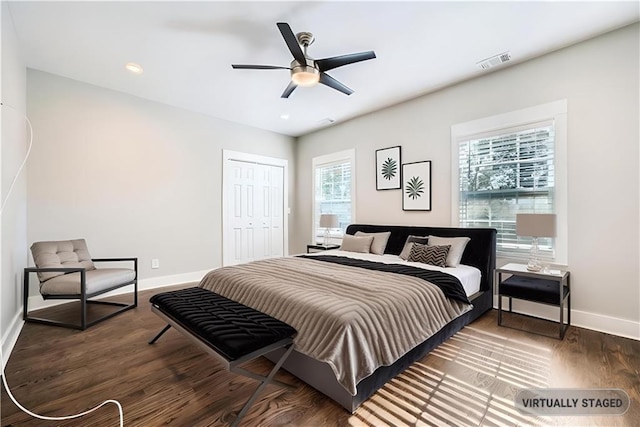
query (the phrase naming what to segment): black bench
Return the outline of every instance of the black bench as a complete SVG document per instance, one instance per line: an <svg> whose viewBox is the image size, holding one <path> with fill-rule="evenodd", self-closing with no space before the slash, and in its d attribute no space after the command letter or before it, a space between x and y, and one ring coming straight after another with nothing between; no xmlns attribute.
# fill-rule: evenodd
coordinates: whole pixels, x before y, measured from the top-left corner
<svg viewBox="0 0 640 427"><path fill-rule="evenodd" d="M195 287L157 294L151 297L152 311L168 323L148 344L153 344L172 326L184 334L223 362L227 370L262 382L240 411L231 426L236 426L265 386L269 383L287 387L291 386L272 379L293 349L293 338L297 331L287 324L266 314L202 288ZM266 377L240 368L239 365L269 352L284 347L286 351Z"/></svg>

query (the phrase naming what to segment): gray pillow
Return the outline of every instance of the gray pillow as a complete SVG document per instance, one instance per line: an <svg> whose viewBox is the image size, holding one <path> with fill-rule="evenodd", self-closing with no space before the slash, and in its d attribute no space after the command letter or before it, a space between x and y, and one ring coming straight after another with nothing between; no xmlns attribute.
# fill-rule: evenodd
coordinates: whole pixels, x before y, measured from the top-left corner
<svg viewBox="0 0 640 427"><path fill-rule="evenodd" d="M404 260L408 260L410 252L414 242L422 244L428 244L428 237L409 235L400 254L399 253L400 258Z"/></svg>
<svg viewBox="0 0 640 427"><path fill-rule="evenodd" d="M447 237L429 236L428 244L437 246L450 245L451 247L447 255L446 266L451 267L457 267L460 263L462 257L467 244L471 239L467 237Z"/></svg>
<svg viewBox="0 0 640 427"><path fill-rule="evenodd" d="M389 238L391 233L390 231L386 232L370 233L359 231L355 233L355 236L373 236L373 241L371 245L370 252L379 255L383 255Z"/></svg>
<svg viewBox="0 0 640 427"><path fill-rule="evenodd" d="M341 250L346 251L362 253L370 253L370 249L374 238L373 236L366 236L358 237L346 234L344 234L342 241Z"/></svg>

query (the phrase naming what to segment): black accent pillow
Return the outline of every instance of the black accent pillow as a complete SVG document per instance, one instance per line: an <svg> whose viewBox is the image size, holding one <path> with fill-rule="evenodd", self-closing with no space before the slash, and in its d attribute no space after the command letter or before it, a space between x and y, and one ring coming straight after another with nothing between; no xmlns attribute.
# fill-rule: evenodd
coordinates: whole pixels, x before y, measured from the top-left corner
<svg viewBox="0 0 640 427"><path fill-rule="evenodd" d="M408 260L413 243L428 244L428 236L421 236L409 235L406 240L403 248L400 254L399 253L400 258L404 260Z"/></svg>
<svg viewBox="0 0 640 427"><path fill-rule="evenodd" d="M445 268L448 253L451 247L450 245L442 246L430 246L425 244L413 243L408 260L411 262L418 262Z"/></svg>

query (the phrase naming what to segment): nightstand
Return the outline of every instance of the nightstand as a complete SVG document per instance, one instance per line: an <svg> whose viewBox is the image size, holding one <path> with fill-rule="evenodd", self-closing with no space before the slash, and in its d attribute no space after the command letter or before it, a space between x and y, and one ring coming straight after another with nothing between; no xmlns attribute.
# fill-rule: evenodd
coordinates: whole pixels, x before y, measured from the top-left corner
<svg viewBox="0 0 640 427"><path fill-rule="evenodd" d="M528 271L526 265L511 263L496 269L497 278L498 308L498 325L503 326L502 317L502 297L509 297L509 312L512 312L512 299L515 298L559 307L560 311L559 318L559 331L558 338L563 339L566 331L569 327L571 318L570 297L570 275L569 271L551 269L547 272L536 272ZM564 314L565 302L567 307L567 324L564 323ZM503 280L505 274L511 275Z"/></svg>
<svg viewBox="0 0 640 427"><path fill-rule="evenodd" d="M308 244L307 247L307 253L310 253L324 251L334 249L339 249L341 245L332 244L327 246L320 244Z"/></svg>

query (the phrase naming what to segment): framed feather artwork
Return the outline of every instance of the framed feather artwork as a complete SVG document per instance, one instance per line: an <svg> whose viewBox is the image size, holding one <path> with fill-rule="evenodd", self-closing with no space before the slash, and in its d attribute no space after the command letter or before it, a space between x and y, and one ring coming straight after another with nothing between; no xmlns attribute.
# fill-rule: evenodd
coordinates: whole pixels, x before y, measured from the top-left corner
<svg viewBox="0 0 640 427"><path fill-rule="evenodd" d="M402 165L403 193L403 210L408 211L431 211L431 161L419 161L421 162L406 163Z"/></svg>
<svg viewBox="0 0 640 427"><path fill-rule="evenodd" d="M401 147L399 146L392 147L376 150L376 189L380 190L401 189Z"/></svg>

